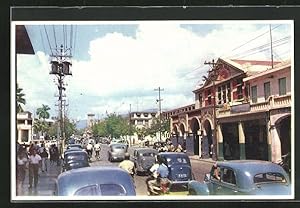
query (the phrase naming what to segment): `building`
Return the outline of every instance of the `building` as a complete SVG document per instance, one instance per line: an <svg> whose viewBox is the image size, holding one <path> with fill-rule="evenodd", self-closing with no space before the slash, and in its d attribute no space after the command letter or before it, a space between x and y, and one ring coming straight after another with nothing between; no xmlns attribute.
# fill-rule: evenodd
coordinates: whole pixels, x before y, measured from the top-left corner
<svg viewBox="0 0 300 208"><path fill-rule="evenodd" d="M198 155L202 158L224 159L258 159L276 161L281 158L281 155L290 151L291 136L290 131L291 109L291 66L290 62L273 62L273 69L270 61L230 60L218 59L213 68L208 74L203 85L193 91L195 95L195 104L183 107L163 113L171 119L171 123L172 139L173 143L180 143L185 146L188 154Z"/></svg>
<svg viewBox="0 0 300 208"><path fill-rule="evenodd" d="M32 141L33 123L32 115L30 112L26 111L25 112L17 113L17 140L18 142L24 144L22 143L28 144Z"/></svg>
<svg viewBox="0 0 300 208"><path fill-rule="evenodd" d="M95 123L95 114L90 113L88 114L87 115L88 119L87 120L87 126L90 130L92 127Z"/></svg>

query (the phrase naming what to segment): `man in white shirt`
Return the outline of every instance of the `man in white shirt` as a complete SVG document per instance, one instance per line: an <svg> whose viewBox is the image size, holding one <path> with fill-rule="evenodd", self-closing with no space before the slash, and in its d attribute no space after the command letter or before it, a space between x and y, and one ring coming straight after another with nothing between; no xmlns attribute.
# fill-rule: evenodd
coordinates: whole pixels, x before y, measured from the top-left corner
<svg viewBox="0 0 300 208"><path fill-rule="evenodd" d="M29 187L31 190L32 186L32 182L34 182L34 188L36 188L38 183L38 177L39 167L41 167L41 159L40 155L38 155L36 150L34 148L32 156L31 154L29 158Z"/></svg>
<svg viewBox="0 0 300 208"><path fill-rule="evenodd" d="M97 142L94 146L96 157L98 160L99 158L100 154L99 154L101 150L100 144Z"/></svg>
<svg viewBox="0 0 300 208"><path fill-rule="evenodd" d="M147 178L146 181L148 193L148 195L155 195L159 194L155 191L155 187L159 186L158 185L157 180L158 176L158 172L157 171L159 167L159 162L158 164L157 156L155 156L155 162L152 166L149 171L150 171L151 174L150 177Z"/></svg>
<svg viewBox="0 0 300 208"><path fill-rule="evenodd" d="M86 147L87 151L87 152L90 158L92 157L93 147L93 146L90 142L89 145L88 143Z"/></svg>

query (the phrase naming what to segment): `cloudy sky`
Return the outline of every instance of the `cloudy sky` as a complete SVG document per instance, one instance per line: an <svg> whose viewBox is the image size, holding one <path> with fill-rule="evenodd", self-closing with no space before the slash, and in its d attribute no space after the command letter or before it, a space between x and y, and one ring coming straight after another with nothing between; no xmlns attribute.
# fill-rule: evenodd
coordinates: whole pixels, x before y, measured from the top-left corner
<svg viewBox="0 0 300 208"><path fill-rule="evenodd" d="M153 90L161 86L162 110L169 110L194 103L194 96L192 92L200 83L209 68L203 63L213 59L224 58L270 60L270 25L272 30L273 52L274 60L283 60L291 58L291 50L293 42L292 30L293 26L291 22L281 21L256 22L234 21L213 21L209 22L195 21L132 21L128 22L43 22L36 23L30 22L20 22L26 26L35 51L35 55L17 55L16 80L24 92L27 103L24 109L33 112L44 103L51 108L51 116L57 116L57 95L56 77L49 74L52 49L62 44L72 52L72 76L65 77L67 108L68 116L74 119L85 119L88 113L93 113L100 118L107 113L116 113L121 114L128 113L131 105L131 111L158 110L158 91Z"/></svg>

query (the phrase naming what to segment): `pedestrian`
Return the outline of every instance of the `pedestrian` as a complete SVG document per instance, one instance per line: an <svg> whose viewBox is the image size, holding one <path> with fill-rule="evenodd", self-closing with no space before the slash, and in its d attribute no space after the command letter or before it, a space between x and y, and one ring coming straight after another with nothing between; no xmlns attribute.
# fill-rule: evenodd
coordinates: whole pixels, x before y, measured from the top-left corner
<svg viewBox="0 0 300 208"><path fill-rule="evenodd" d="M39 169L41 166L41 159L40 155L38 155L36 150L34 149L32 153L29 158L29 189L33 188L32 187L32 183L34 183L34 188L36 188L38 183L38 179L39 175L38 176Z"/></svg>
<svg viewBox="0 0 300 208"><path fill-rule="evenodd" d="M28 154L31 155L33 154L33 150L35 149L34 143L31 143L28 150Z"/></svg>
<svg viewBox="0 0 300 208"><path fill-rule="evenodd" d="M97 141L94 147L95 149L96 158L99 159L100 159L100 154L101 148L99 143Z"/></svg>
<svg viewBox="0 0 300 208"><path fill-rule="evenodd" d="M93 145L90 143L88 143L86 147L87 152L90 159L92 157L93 149Z"/></svg>
<svg viewBox="0 0 300 208"><path fill-rule="evenodd" d="M21 195L25 178L27 165L28 159L27 152L26 154L26 149L20 149L18 153L17 160L17 195Z"/></svg>
<svg viewBox="0 0 300 208"><path fill-rule="evenodd" d="M42 172L48 171L47 170L47 165L48 153L44 145L45 144L41 144L41 146L39 150L39 154L41 157L42 158L41 163L41 168Z"/></svg>
<svg viewBox="0 0 300 208"><path fill-rule="evenodd" d="M119 164L119 167L125 170L133 177L134 177L134 171L135 173L134 164L130 159L130 155L129 153L125 153L125 157L123 161Z"/></svg>
<svg viewBox="0 0 300 208"><path fill-rule="evenodd" d="M175 152L182 152L183 150L182 146L180 145L182 144L178 144L176 149Z"/></svg>
<svg viewBox="0 0 300 208"><path fill-rule="evenodd" d="M155 195L159 194L155 191L155 187L156 187L160 186L156 183L158 183L157 179L158 175L157 170L159 166L158 159L157 161L157 156L155 156L155 162L151 167L149 170L150 172L150 176L146 179L146 183L147 187L148 195Z"/></svg>

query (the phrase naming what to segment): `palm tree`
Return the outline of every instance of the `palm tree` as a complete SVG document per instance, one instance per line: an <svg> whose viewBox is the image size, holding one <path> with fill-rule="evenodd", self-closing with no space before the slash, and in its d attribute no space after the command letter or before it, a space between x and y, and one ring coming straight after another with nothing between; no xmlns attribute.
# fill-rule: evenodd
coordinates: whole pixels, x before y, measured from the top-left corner
<svg viewBox="0 0 300 208"><path fill-rule="evenodd" d="M50 116L49 112L47 112L51 109L50 108L48 105L44 105L44 103L41 108L37 108L36 113L38 116L40 120L42 118L44 120L49 118Z"/></svg>
<svg viewBox="0 0 300 208"><path fill-rule="evenodd" d="M17 100L16 98L17 104L17 113L23 112L24 111L21 105L21 104L25 105L26 103L25 97L24 99L25 94L23 93L22 92L23 89L21 87L20 89L17 83Z"/></svg>

